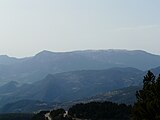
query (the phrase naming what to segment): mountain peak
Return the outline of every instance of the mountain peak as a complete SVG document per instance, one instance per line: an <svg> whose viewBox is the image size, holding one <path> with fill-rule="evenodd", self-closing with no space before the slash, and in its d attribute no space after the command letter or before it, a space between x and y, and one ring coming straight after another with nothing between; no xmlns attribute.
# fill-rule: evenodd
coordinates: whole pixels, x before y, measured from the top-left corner
<svg viewBox="0 0 160 120"><path fill-rule="evenodd" d="M44 50L38 53L39 54L44 54L53 53L53 52L46 50Z"/></svg>
<svg viewBox="0 0 160 120"><path fill-rule="evenodd" d="M47 56L51 54L53 54L53 52L45 50L42 51L35 55L36 56Z"/></svg>

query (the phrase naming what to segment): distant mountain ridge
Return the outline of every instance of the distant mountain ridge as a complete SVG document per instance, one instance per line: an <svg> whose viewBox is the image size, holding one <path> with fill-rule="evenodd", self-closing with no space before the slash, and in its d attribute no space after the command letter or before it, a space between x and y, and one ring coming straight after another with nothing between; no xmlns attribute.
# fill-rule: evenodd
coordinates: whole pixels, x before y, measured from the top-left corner
<svg viewBox="0 0 160 120"><path fill-rule="evenodd" d="M135 92L140 89L143 81L143 77L146 73L148 71L143 71L133 68L128 67L126 68L112 68L104 70L84 70L67 72L54 74L50 74L47 76L42 80L35 82L31 84L25 84L21 86L15 82L11 82L1 87L0 87L3 92L1 93L0 91L0 107L2 107L3 106L4 111L11 110L16 110L17 106L22 105L23 105L23 100L31 100L29 101L24 101L30 105L25 107L27 108L26 109L31 106L36 104L37 103L33 101L41 101L54 102L58 103L56 102L65 103L63 104L58 104L61 106L68 107L66 106L71 105L77 102L102 101L106 100L109 101L121 103L133 104L135 101ZM160 67L158 67L150 70L153 70L154 74L160 73ZM4 106L6 104L11 105L11 107L8 107ZM9 91L5 91L2 90L8 90L8 87L10 87ZM39 106L35 106L36 109Z"/></svg>
<svg viewBox="0 0 160 120"><path fill-rule="evenodd" d="M66 72L80 70L99 70L106 69L114 67L131 67L136 68L142 70L146 70L160 66L160 56L151 54L144 51L138 50L129 51L127 50L84 50L84 51L62 52L57 52L43 51L39 53L32 57L19 59L15 58L11 58L6 56L0 56L0 84L2 84L6 83L10 81L17 81L21 83L32 83L39 80L43 79L46 75L51 74ZM3 60L6 59L7 57L7 60Z"/></svg>
<svg viewBox="0 0 160 120"><path fill-rule="evenodd" d="M143 71L133 68L110 68L112 69L102 70L87 70L75 71L69 72L59 73L52 75L50 74L40 81L38 81L32 84L28 84L21 86L17 86L13 92L9 92L9 94L0 94L0 105L8 103L18 101L16 100L28 99L52 102L62 102L84 98L93 96L102 93L109 91L126 87L138 85L140 84L143 77ZM3 87L4 90L4 85ZM0 89L2 88L1 86Z"/></svg>
<svg viewBox="0 0 160 120"><path fill-rule="evenodd" d="M24 58L21 58L11 57L7 55L0 55L0 65L10 65L20 63L24 61L30 59L28 57Z"/></svg>

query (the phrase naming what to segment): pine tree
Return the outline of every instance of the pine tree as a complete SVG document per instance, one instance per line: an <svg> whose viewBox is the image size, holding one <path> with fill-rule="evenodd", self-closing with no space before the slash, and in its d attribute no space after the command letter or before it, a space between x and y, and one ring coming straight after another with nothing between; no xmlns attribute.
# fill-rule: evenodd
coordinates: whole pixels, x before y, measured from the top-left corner
<svg viewBox="0 0 160 120"><path fill-rule="evenodd" d="M147 75L145 77L144 75L143 86L142 90L137 91L136 95L137 99L137 103L134 104L133 109L133 119L136 120L160 120L160 76L156 79L154 75L151 71L148 71Z"/></svg>

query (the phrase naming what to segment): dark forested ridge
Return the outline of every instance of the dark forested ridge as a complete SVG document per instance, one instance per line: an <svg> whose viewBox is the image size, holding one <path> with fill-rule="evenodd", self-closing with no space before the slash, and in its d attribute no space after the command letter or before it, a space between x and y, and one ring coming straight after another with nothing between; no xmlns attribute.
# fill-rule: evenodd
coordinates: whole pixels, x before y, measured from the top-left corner
<svg viewBox="0 0 160 120"><path fill-rule="evenodd" d="M88 103L81 103L71 106L67 112L63 109L51 110L53 111L48 112L49 116L54 120L89 120L129 120L131 117L131 112L132 106L128 106L124 104L118 104L110 102L92 102ZM35 115L32 120L45 120L45 117L47 112L43 111L45 112L41 112Z"/></svg>
<svg viewBox="0 0 160 120"><path fill-rule="evenodd" d="M80 103L82 104L77 104L73 106L69 109L68 114L74 117L75 118L87 119L96 120L101 120L106 119L111 120L115 119L116 120L129 120L131 116L131 111L132 107L130 106L128 106L124 104L119 104L119 105L115 103L109 102L91 102L89 103L84 103L86 104Z"/></svg>
<svg viewBox="0 0 160 120"><path fill-rule="evenodd" d="M74 105L71 107L69 109L67 113L66 112L65 110L61 108L59 109L48 111L40 111L39 113L33 114L20 113L16 113L0 114L0 120L48 120L48 117L52 119L53 120L84 120L82 119L91 120L128 120L131 116L131 111L132 107L124 104L118 104L110 102L92 102L88 103L81 103Z"/></svg>

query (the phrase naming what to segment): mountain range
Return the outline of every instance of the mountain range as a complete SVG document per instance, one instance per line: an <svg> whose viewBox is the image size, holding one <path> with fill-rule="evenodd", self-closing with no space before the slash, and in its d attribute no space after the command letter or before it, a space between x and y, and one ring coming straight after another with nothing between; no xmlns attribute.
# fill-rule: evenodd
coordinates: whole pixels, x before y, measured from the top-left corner
<svg viewBox="0 0 160 120"><path fill-rule="evenodd" d="M59 102L63 102L87 97L112 90L130 86L138 85L142 82L141 81L143 75L143 71L133 68L109 68L111 69L103 70L85 70L69 72L59 73L52 75L51 74L45 77L43 80L35 82L31 84L25 84L21 86L19 86L14 82L10 82L1 87L0 86L0 90L4 90L4 89L8 90L8 92L4 92L0 94L0 103L3 104L23 99L29 99L45 101Z"/></svg>
<svg viewBox="0 0 160 120"><path fill-rule="evenodd" d="M20 59L6 56L0 56L0 106L2 111L10 111L9 108L14 111L19 110L25 111L26 109L30 109L30 106L35 106L35 108L40 108L35 105L41 101L45 101L45 103L67 103L72 102L78 100L86 101L99 100L108 100L120 103L124 102L132 105L135 100L135 91L142 85L143 77L149 69L157 75L160 73L160 56L151 54L144 51L137 50L133 51L121 50L88 50L84 51L62 52L57 53L48 51L43 51L39 53L32 57L24 58ZM25 103L29 105L24 109L19 106L25 104ZM11 108L6 105L13 106Z"/></svg>
<svg viewBox="0 0 160 120"><path fill-rule="evenodd" d="M65 103L70 104L69 101L73 102L77 100L86 101L102 101L107 100L115 102L122 103L133 104L135 101L135 91L139 89L142 84L143 78L147 71L143 71L133 68L109 68L111 69L103 70L85 70L59 73L52 75L51 74L47 76L42 80L35 82L31 84L25 84L21 86L19 86L17 82L10 82L1 87L0 86L0 90L8 90L8 92L6 92L0 93L0 105L2 108L5 104L12 103L16 103L14 104L9 104L15 106L16 105L20 103L16 101L26 100L37 101L45 101L46 103L50 102L59 103ZM158 67L159 68L154 68L153 71L160 72L160 68ZM20 104L22 104L21 101Z"/></svg>
<svg viewBox="0 0 160 120"><path fill-rule="evenodd" d="M22 84L25 83L32 83L36 81L42 80L43 78L49 74L52 74L65 72L81 70L99 70L106 69L114 67L131 67L136 68L142 70L146 70L157 67L160 65L160 56L158 55L151 54L144 51L138 50L129 51L127 50L84 50L84 51L62 52L57 52L43 51L39 53L34 56L20 59L11 57L5 55L1 55L0 58L0 85L4 84L10 81L17 81Z"/></svg>

